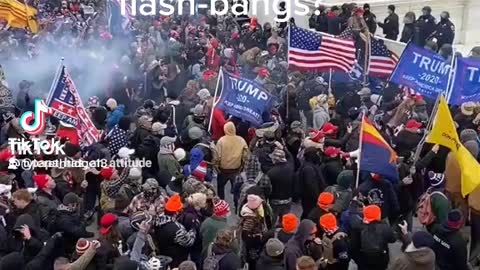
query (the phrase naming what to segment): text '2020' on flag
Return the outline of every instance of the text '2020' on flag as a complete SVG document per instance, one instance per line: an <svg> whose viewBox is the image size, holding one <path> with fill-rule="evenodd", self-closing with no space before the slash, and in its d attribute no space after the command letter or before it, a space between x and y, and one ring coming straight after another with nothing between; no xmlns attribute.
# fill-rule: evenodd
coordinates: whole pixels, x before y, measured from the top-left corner
<svg viewBox="0 0 480 270"><path fill-rule="evenodd" d="M46 104L54 111L53 115L61 121L65 122L77 128L78 135L82 143L88 145L98 141L101 135L99 130L97 130L87 113L72 79L65 66L62 65L60 71L54 81Z"/></svg>
<svg viewBox="0 0 480 270"><path fill-rule="evenodd" d="M448 81L451 68L451 64L438 54L428 50L409 44L404 51L395 71L391 76L390 81L407 87L412 89L417 93L425 97L436 100L439 94L444 93L447 89Z"/></svg>
<svg viewBox="0 0 480 270"><path fill-rule="evenodd" d="M260 85L250 80L242 78L226 72L223 72L223 87L222 96L217 106L226 113L242 119L243 120L249 122L254 126L260 126L263 122L265 115L269 115L272 106L274 101L274 97Z"/></svg>
<svg viewBox="0 0 480 270"><path fill-rule="evenodd" d="M442 145L450 149L454 155L461 169L461 187L462 195L465 196L473 192L476 188L480 186L480 165L477 161L461 142L457 133L454 122L446 101L444 97L441 96L434 122L432 129L428 136L427 141L429 143Z"/></svg>
<svg viewBox="0 0 480 270"><path fill-rule="evenodd" d="M337 71L350 72L354 65L356 60L356 48L353 40L336 37L331 37L300 28L291 26L289 34L289 45L288 58L289 68L302 71L321 71Z"/></svg>
<svg viewBox="0 0 480 270"><path fill-rule="evenodd" d="M391 181L398 181L399 179L397 164L397 155L396 153L372 124L365 118L362 119L362 128L360 152L360 170L381 175Z"/></svg>

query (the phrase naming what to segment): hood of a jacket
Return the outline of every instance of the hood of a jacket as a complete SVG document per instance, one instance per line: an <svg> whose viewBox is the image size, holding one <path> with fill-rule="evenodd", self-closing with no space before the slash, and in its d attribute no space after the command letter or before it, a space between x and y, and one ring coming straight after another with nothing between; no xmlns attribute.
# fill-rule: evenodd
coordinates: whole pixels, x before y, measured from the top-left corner
<svg viewBox="0 0 480 270"><path fill-rule="evenodd" d="M302 220L293 238L301 243L305 243L307 241L311 234L315 229L316 225L313 221L307 219L303 220Z"/></svg>
<svg viewBox="0 0 480 270"><path fill-rule="evenodd" d="M36 225L32 216L28 214L21 214L17 219L14 226L14 230L21 229L22 225L27 225L30 229L32 236L37 236L39 231Z"/></svg>
<svg viewBox="0 0 480 270"><path fill-rule="evenodd" d="M434 265L435 260L435 256L433 251L431 249L427 248L423 248L414 251L408 252L405 253L409 259L409 260L413 262L417 265Z"/></svg>
<svg viewBox="0 0 480 270"><path fill-rule="evenodd" d="M231 122L227 122L224 126L224 131L225 135L231 136L235 136L236 134L236 129L235 125Z"/></svg>

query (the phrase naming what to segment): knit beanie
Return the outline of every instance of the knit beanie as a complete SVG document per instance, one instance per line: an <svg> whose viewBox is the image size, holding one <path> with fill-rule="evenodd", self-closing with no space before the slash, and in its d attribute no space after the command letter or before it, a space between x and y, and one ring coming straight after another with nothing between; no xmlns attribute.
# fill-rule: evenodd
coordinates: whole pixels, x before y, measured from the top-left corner
<svg viewBox="0 0 480 270"><path fill-rule="evenodd" d="M351 186L354 180L354 174L352 170L345 170L341 172L340 173L337 178L337 181L338 185L345 189L351 188Z"/></svg>
<svg viewBox="0 0 480 270"><path fill-rule="evenodd" d="M477 132L473 129L464 129L466 130L462 130L460 134L460 139L462 143L464 143L468 141L477 141L477 136L478 138Z"/></svg>
<svg viewBox="0 0 480 270"><path fill-rule="evenodd" d="M317 203L319 207L320 208L328 211L330 207L334 204L335 198L333 194L329 192L323 192L319 195Z"/></svg>
<svg viewBox="0 0 480 270"><path fill-rule="evenodd" d="M247 207L251 209L251 210L255 210L261 206L263 202L263 199L257 195L251 194L247 196Z"/></svg>
<svg viewBox="0 0 480 270"><path fill-rule="evenodd" d="M214 215L218 217L224 218L228 218L226 217L230 216L230 207L228 203L224 200L220 200L214 203Z"/></svg>
<svg viewBox="0 0 480 270"><path fill-rule="evenodd" d="M414 247L418 249L423 247L432 248L434 244L434 240L432 235L430 233L423 231L416 231L412 236L412 242L414 246Z"/></svg>
<svg viewBox="0 0 480 270"><path fill-rule="evenodd" d="M282 227L283 231L289 234L291 234L295 233L299 225L299 220L297 216L293 214L289 213L291 214L285 214L282 218Z"/></svg>
<svg viewBox="0 0 480 270"><path fill-rule="evenodd" d="M463 225L463 216L460 210L456 209L452 209L448 214L447 221L446 223L447 227L452 229L459 230Z"/></svg>
<svg viewBox="0 0 480 270"><path fill-rule="evenodd" d="M366 206L363 211L364 217L364 223L369 224L375 221L381 221L381 208L376 205L368 205L370 206Z"/></svg>
<svg viewBox="0 0 480 270"><path fill-rule="evenodd" d="M71 192L68 192L64 197L62 203L67 206L68 205L72 204L76 204L80 203L80 198L75 193Z"/></svg>
<svg viewBox="0 0 480 270"><path fill-rule="evenodd" d="M91 242L86 239L82 238L81 238L77 241L76 246L76 252L78 255L82 255L83 254L90 248L91 244Z"/></svg>
<svg viewBox="0 0 480 270"><path fill-rule="evenodd" d="M281 255L284 251L285 247L284 244L278 239L276 238L272 238L268 240L265 247L265 251L268 256L273 257L277 257Z"/></svg>
<svg viewBox="0 0 480 270"><path fill-rule="evenodd" d="M32 176L32 178L35 183L39 189L43 189L45 188L49 178L49 176L45 174L38 174L40 175L36 175Z"/></svg>
<svg viewBox="0 0 480 270"><path fill-rule="evenodd" d="M174 214L178 214L183 208L183 203L182 203L180 195L176 194L169 198L166 204L165 205L165 210L169 212Z"/></svg>
<svg viewBox="0 0 480 270"><path fill-rule="evenodd" d="M336 218L333 214L329 213L322 215L319 220L319 222L323 230L329 233L332 233L338 230L338 227Z"/></svg>
<svg viewBox="0 0 480 270"><path fill-rule="evenodd" d="M429 170L428 175L430 182L430 186L434 187L438 187L442 186L444 182L444 178L445 178L443 173L436 173L432 171L430 171Z"/></svg>
<svg viewBox="0 0 480 270"><path fill-rule="evenodd" d="M97 96L93 96L89 98L87 103L87 107L90 108L99 107L100 105L100 100Z"/></svg>

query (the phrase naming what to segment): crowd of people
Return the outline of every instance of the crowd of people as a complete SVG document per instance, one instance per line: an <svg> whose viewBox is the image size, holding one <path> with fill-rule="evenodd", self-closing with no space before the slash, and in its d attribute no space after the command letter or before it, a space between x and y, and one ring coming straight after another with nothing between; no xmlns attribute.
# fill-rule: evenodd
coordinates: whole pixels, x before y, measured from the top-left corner
<svg viewBox="0 0 480 270"><path fill-rule="evenodd" d="M32 139L20 126L20 114L33 109L33 98L47 95L45 91L34 91L34 85L42 82L20 81L15 109L2 117L0 165L0 270L49 269L235 270L239 269L312 270L346 270L354 264L361 270L456 270L471 269L480 265L480 188L465 198L461 195L460 167L452 154L444 146L425 144L418 156L414 154L422 139L434 103L389 83L381 96L358 83L334 84L328 81L328 74L301 72L287 69L287 23L260 25L255 17L245 24L230 15L216 17L209 15L135 18L128 29L110 31L103 1L38 1L42 31L36 35L17 29L1 29L0 58L4 62L33 61L53 49L91 51L109 56L90 60L104 69L105 89L88 89L98 95L84 98L91 120L102 135L98 142L86 146L75 128L50 116L46 137L60 140L66 153L57 155L20 156L10 150L8 138ZM215 88L220 69L255 81L277 98L266 123L256 127L238 117L229 115L216 106ZM399 182L375 173L359 171L357 162L362 118L368 117L398 155ZM309 25L319 31L338 35L350 24L356 34L376 31L377 22L367 3L361 10L354 4L346 4L341 8L321 9L321 15L311 18ZM447 13L442 13L442 20L438 25L426 6L418 20L412 12L407 13L401 41L428 43L435 37L438 48L453 42L453 28ZM40 168L25 170L9 166L12 157L19 159L150 160L152 167ZM480 106L470 102L452 109L462 143L474 157L479 157ZM390 14L380 26L388 39L397 39L399 32L395 6L389 6ZM390 243L402 242L401 253L393 254ZM79 66L71 71L73 77L93 66ZM96 9L94 14L86 14L82 8L85 4ZM5 69L6 77L16 71Z"/></svg>

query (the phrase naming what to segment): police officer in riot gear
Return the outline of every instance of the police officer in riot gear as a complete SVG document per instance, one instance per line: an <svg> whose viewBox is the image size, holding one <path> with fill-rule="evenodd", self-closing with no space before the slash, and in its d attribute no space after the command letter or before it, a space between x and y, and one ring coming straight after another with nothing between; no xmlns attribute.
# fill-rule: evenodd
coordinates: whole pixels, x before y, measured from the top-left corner
<svg viewBox="0 0 480 270"><path fill-rule="evenodd" d="M431 36L437 40L438 47L440 48L445 44L452 44L455 36L455 27L453 23L449 20L450 17L449 12L445 11L441 13L441 19L439 23L437 24L435 32Z"/></svg>

